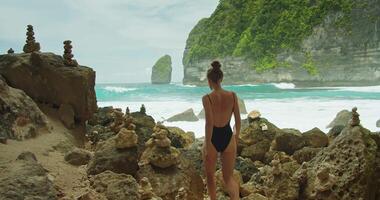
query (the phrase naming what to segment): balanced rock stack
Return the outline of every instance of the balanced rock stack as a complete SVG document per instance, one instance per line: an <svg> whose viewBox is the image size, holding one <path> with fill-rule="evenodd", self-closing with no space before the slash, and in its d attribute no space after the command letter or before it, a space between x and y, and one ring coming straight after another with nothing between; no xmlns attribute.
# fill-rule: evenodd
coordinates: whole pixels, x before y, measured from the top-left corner
<svg viewBox="0 0 380 200"><path fill-rule="evenodd" d="M121 128L117 135L115 144L116 148L120 149L129 148L137 146L138 141L138 137L135 131L135 125L131 123L130 123L128 127L129 128Z"/></svg>
<svg viewBox="0 0 380 200"><path fill-rule="evenodd" d="M357 112L357 107L353 107L355 108L352 108L352 119L350 120L350 124L353 128L353 126L357 126L361 123L360 122L359 116L360 116Z"/></svg>
<svg viewBox="0 0 380 200"><path fill-rule="evenodd" d="M147 177L143 177L140 181L139 183L139 187L138 191L140 195L140 199L143 200L163 200L155 194L151 185L148 178Z"/></svg>
<svg viewBox="0 0 380 200"><path fill-rule="evenodd" d="M154 133L152 134L152 138L149 139L145 144L147 148L144 153L147 160L151 165L162 168L167 168L176 165L179 161L179 152L176 148L171 146L171 140L167 137L168 133L168 132L164 126L160 124L157 124L153 129Z"/></svg>
<svg viewBox="0 0 380 200"><path fill-rule="evenodd" d="M27 38L26 43L23 48L23 51L26 53L38 52L40 49L40 44L35 41L34 33L32 25L28 25L27 28L27 34L26 32Z"/></svg>
<svg viewBox="0 0 380 200"><path fill-rule="evenodd" d="M74 66L72 67L78 66L78 64L76 60L75 59L71 59L75 56L72 53L72 47L71 42L73 41L67 40L63 42L64 46L64 54L63 56L64 60L64 64L68 66Z"/></svg>
<svg viewBox="0 0 380 200"><path fill-rule="evenodd" d="M6 52L9 54L14 54L14 50L11 48Z"/></svg>

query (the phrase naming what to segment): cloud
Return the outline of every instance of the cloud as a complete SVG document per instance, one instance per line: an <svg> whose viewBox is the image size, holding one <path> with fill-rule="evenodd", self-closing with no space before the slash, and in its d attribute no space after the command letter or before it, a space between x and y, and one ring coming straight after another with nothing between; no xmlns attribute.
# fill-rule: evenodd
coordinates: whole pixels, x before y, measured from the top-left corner
<svg viewBox="0 0 380 200"><path fill-rule="evenodd" d="M188 34L195 25L201 18L210 16L217 4L218 0L89 0L38 0L34 1L10 0L4 0L0 9L0 19L3 23L0 27L0 51L4 52L11 47L17 51L21 51L25 38L26 24L34 24L36 40L41 43L43 51L50 51L62 55L63 48L62 41L69 39L73 41L73 50L75 57L81 64L93 67L97 72L97 82L149 82L151 73L146 73L146 69L151 67L159 57L165 54L171 55L173 59L173 81L181 81L183 76L182 67L182 55Z"/></svg>

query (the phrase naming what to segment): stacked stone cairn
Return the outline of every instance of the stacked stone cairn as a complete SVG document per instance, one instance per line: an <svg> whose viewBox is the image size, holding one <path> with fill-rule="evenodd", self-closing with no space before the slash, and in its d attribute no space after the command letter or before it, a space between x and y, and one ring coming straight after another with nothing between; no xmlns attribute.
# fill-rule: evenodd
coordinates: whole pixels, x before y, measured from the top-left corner
<svg viewBox="0 0 380 200"><path fill-rule="evenodd" d="M136 128L134 124L130 123L127 128L121 128L117 135L115 144L116 148L121 149L127 148L136 147L138 143L138 137L135 131L135 127Z"/></svg>
<svg viewBox="0 0 380 200"><path fill-rule="evenodd" d="M145 114L146 114L146 109L144 104L142 104L140 108L140 113Z"/></svg>
<svg viewBox="0 0 380 200"><path fill-rule="evenodd" d="M14 54L14 50L11 48L6 52L9 54Z"/></svg>
<svg viewBox="0 0 380 200"><path fill-rule="evenodd" d="M176 166L179 162L179 152L176 148L171 146L171 140L167 137L168 133L168 131L163 125L158 123L153 129L153 133L151 138L145 143L146 149L144 153L146 156L147 161L152 165L156 167L163 168L167 168L172 166Z"/></svg>
<svg viewBox="0 0 380 200"><path fill-rule="evenodd" d="M352 119L350 120L350 124L352 127L360 125L360 121L359 116L360 116L357 111L357 107L353 107L355 108L352 108Z"/></svg>
<svg viewBox="0 0 380 200"><path fill-rule="evenodd" d="M155 194L151 185L148 178L147 177L143 177L139 182L139 187L138 191L141 200L160 200L162 199Z"/></svg>
<svg viewBox="0 0 380 200"><path fill-rule="evenodd" d="M23 50L25 53L29 53L36 52L40 51L40 44L35 41L34 33L32 24L27 26L27 31L26 35L27 35L26 43L23 48Z"/></svg>
<svg viewBox="0 0 380 200"><path fill-rule="evenodd" d="M71 59L75 56L72 53L72 47L71 42L73 41L67 40L63 42L64 46L64 52L63 56L64 60L64 64L68 66L72 66L73 67L78 66L78 64L76 60L75 59Z"/></svg>

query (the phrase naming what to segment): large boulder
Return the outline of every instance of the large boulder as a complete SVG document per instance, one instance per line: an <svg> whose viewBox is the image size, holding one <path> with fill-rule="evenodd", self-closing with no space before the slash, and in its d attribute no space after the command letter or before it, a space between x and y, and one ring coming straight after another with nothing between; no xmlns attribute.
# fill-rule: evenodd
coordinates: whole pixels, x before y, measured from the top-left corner
<svg viewBox="0 0 380 200"><path fill-rule="evenodd" d="M377 119L376 126L380 128L380 118L378 121Z"/></svg>
<svg viewBox="0 0 380 200"><path fill-rule="evenodd" d="M267 119L258 117L250 122L248 126L242 130L239 136L238 149L238 153L243 157L249 158L253 161L264 161L265 154L269 151L270 147L272 141L275 137L281 130L273 124L268 121ZM264 125L266 128L262 129Z"/></svg>
<svg viewBox="0 0 380 200"><path fill-rule="evenodd" d="M171 58L169 55L164 55L166 56L161 57L155 64L152 69L151 80L152 84L167 84L171 82L172 67L172 63Z"/></svg>
<svg viewBox="0 0 380 200"><path fill-rule="evenodd" d="M113 137L100 144L99 143L93 157L90 161L87 167L87 173L91 175L98 174L107 170L112 171L116 173L124 173L129 174L134 176L138 169L138 151L136 147L121 149L116 148L116 137Z"/></svg>
<svg viewBox="0 0 380 200"><path fill-rule="evenodd" d="M197 121L199 120L195 114L194 113L193 109L191 108L181 113L175 115L165 120L169 122L182 121Z"/></svg>
<svg viewBox="0 0 380 200"><path fill-rule="evenodd" d="M64 157L65 161L73 165L86 165L92 157L92 155L90 152L83 149L78 148L74 148L74 149L67 153L66 153Z"/></svg>
<svg viewBox="0 0 380 200"><path fill-rule="evenodd" d="M346 126L351 118L352 116L352 115L351 111L347 110L343 110L339 112L338 112L336 116L333 120L333 121L328 124L327 127L327 128L331 128L335 126L341 125L342 126Z"/></svg>
<svg viewBox="0 0 380 200"><path fill-rule="evenodd" d="M282 129L281 128L282 132L276 136L272 144L272 149L278 151L282 151L288 154L289 155L291 155L296 151L300 149L305 146L306 146L306 142L304 138L303 139L302 134L299 130L293 129Z"/></svg>
<svg viewBox="0 0 380 200"><path fill-rule="evenodd" d="M325 147L328 145L329 141L328 136L318 128L314 128L310 130L303 133L302 136L303 137L305 141L307 146L314 147L314 148Z"/></svg>
<svg viewBox="0 0 380 200"><path fill-rule="evenodd" d="M46 170L38 163L36 158L34 154L30 152L23 152L23 154L19 156L17 160L8 163L4 163L0 164L0 199L57 199L58 192L55 187L53 183Z"/></svg>
<svg viewBox="0 0 380 200"><path fill-rule="evenodd" d="M91 68L83 66L73 67L69 67L65 65L61 56L50 53L28 53L16 54L0 55L0 73L7 81L10 86L22 90L36 102L47 103L52 105L57 108L63 104L68 104L72 106L74 110L76 119L81 122L88 120L96 110L97 107L94 87L95 85L95 73Z"/></svg>
<svg viewBox="0 0 380 200"><path fill-rule="evenodd" d="M294 152L295 153L291 156L300 164L304 163L302 162L307 162L309 161L317 155L317 154L322 148L305 147L301 149Z"/></svg>
<svg viewBox="0 0 380 200"><path fill-rule="evenodd" d="M146 164L142 165L139 170L137 176L138 181L145 177L148 178L151 185L155 194L165 200L174 200L179 190L180 190L182 187L187 196L186 200L198 200L203 199L204 184L202 179L200 175L196 171L194 167L193 163L186 159L181 158L178 166L174 166L167 168L159 168L152 166L154 165Z"/></svg>
<svg viewBox="0 0 380 200"><path fill-rule="evenodd" d="M137 181L135 180L133 176L126 174L120 174L112 172L107 170L90 178L90 185L96 192L104 194L108 199L117 200L126 200L124 199L133 200L139 200L138 185Z"/></svg>
<svg viewBox="0 0 380 200"><path fill-rule="evenodd" d="M168 137L171 141L173 146L177 148L187 148L191 146L195 139L194 133L190 132L186 132L180 128L176 127L167 127L168 131Z"/></svg>
<svg viewBox="0 0 380 200"><path fill-rule="evenodd" d="M360 126L351 127L347 126L338 137L333 140L332 144L322 150L306 165L297 170L296 174L301 174L304 180L299 183L302 189L300 195L305 199L369 199L373 200L378 199L380 195L380 191L378 187L380 183L380 149L376 142L371 135L370 131Z"/></svg>
<svg viewBox="0 0 380 200"><path fill-rule="evenodd" d="M46 127L47 122L47 118L41 111L34 101L21 90L13 88L7 85L0 75L0 137L5 138L17 139L20 140L33 137L37 134L39 128Z"/></svg>

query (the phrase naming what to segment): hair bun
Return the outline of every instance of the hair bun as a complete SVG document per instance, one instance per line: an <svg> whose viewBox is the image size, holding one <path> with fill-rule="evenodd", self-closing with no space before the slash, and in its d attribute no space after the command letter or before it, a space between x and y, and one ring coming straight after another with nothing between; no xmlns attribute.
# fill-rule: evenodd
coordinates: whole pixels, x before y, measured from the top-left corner
<svg viewBox="0 0 380 200"><path fill-rule="evenodd" d="M220 70L221 66L220 62L218 61L213 61L211 64L212 68L215 70Z"/></svg>

